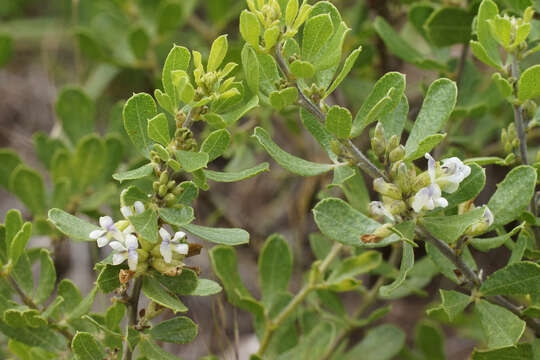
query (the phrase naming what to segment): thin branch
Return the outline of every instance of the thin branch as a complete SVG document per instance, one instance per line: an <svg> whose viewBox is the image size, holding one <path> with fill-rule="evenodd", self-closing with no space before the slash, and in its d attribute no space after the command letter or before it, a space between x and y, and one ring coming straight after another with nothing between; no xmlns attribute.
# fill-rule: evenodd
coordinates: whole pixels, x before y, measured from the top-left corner
<svg viewBox="0 0 540 360"><path fill-rule="evenodd" d="M260 347L257 353L258 356L262 356L267 348L274 333L285 320L293 313L297 306L301 304L307 295L312 291L317 288L317 285L311 282L307 282L302 288L274 320L267 320L265 331ZM332 248L318 268L318 271L322 274L325 272L330 264L340 252L343 246L341 243L335 242Z"/></svg>
<svg viewBox="0 0 540 360"><path fill-rule="evenodd" d="M299 95L298 104L304 108L322 123L325 123L326 116L319 107L310 100L304 93L292 75L278 45L275 51L275 57L279 67L285 77L291 81L293 81ZM357 166L360 168L373 179L382 178L388 182L390 181L387 175L384 173L376 166L363 154L361 150L356 147L350 139L345 141L340 141L342 148L352 156Z"/></svg>
<svg viewBox="0 0 540 360"><path fill-rule="evenodd" d="M135 281L131 295L127 301L128 311L129 309L127 328L131 327L137 324L138 309L138 305L142 286L142 277L138 277ZM123 360L131 360L133 355L133 354L126 340L125 350Z"/></svg>

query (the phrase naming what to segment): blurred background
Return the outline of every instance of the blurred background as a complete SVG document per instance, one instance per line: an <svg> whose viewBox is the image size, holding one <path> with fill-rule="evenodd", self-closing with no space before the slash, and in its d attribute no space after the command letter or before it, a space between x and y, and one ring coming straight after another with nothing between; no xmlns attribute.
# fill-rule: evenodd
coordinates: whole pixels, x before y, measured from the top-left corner
<svg viewBox="0 0 540 360"><path fill-rule="evenodd" d="M123 129L121 116L122 102L136 92L151 92L160 85L161 67L172 45L176 44L200 51L206 57L213 39L222 34L229 34L229 61L240 63L241 41L238 30L238 16L246 6L241 0L0 0L0 148L13 148L23 161L42 175L47 187L51 187L46 148L40 139L53 139L62 135L59 119L65 114L58 96L75 88L84 100L68 111L71 116L94 117L98 134L115 134L120 140L120 168L127 169L140 162ZM459 85L458 111L448 125L449 137L436 155L453 154L464 156L504 156L499 140L500 130L512 121L511 108L501 98L481 64L473 60L466 44L433 44L422 32L421 20L406 15L411 7L451 5L475 14L479 1L452 0L424 2L410 0L332 0L352 30L344 45L344 54L361 45L363 50L350 75L328 101L348 107L354 114L376 80L389 70L407 74L407 93L410 105L409 121L414 119L421 105L424 91L433 79L443 76L455 79ZM265 238L273 233L282 233L293 248L296 267L295 287L299 287L302 273L314 258L309 245L310 234L317 231L310 210L321 197L340 190L326 188L332 179L328 176L301 178L287 173L271 161L272 171L239 183L213 185L211 192L202 192L194 207L199 224L245 228L252 235L250 245L238 248L240 273L249 290L257 294L256 259ZM222 294L207 298L183 298L190 310L189 315L199 326L199 336L194 343L167 349L187 359L196 359L212 353L223 359L244 359L257 348L249 314L232 308ZM255 126L270 128L277 143L291 153L312 161L325 161L326 155L301 126L294 108L277 112L261 107L252 111L233 128L233 144L225 158L214 165L218 170L243 169L269 159L250 137ZM91 288L95 277L92 258L103 257L85 244L56 241L46 235L32 239L36 246L52 246L59 276L72 278L83 294ZM428 286L393 302L391 313L381 321L395 324L405 330L408 345L414 343L415 326L426 317L425 306L437 300L437 288L451 289L456 285L440 277L424 273ZM386 44L373 27L373 19L380 15L399 33L400 39L428 59L445 66L434 66L425 61L405 65L404 56ZM77 212L91 216L118 211L119 186L108 179L100 192L86 192L86 196L101 197L94 203L85 205L83 196L73 203ZM445 346L448 360L467 359L478 336L473 318L463 318L463 330L449 332ZM487 274L507 261L510 253L501 248L489 254L473 252L479 264ZM7 190L0 185L0 218L11 208L19 208L28 219L34 215ZM488 184L476 203L482 204L507 171L503 168L487 166ZM207 254L204 250L191 264L200 266L203 277L216 279L209 267ZM345 307L352 310L359 296L344 296ZM540 39L539 21L535 19L532 36ZM364 150L369 149L368 136L356 142ZM529 143L538 146L540 135L537 129ZM503 6L513 6L513 1L501 1ZM525 62L536 63L540 59L531 57ZM421 257L424 248L418 248L416 256ZM353 338L362 339L360 330ZM242 78L242 71L237 71L237 77Z"/></svg>

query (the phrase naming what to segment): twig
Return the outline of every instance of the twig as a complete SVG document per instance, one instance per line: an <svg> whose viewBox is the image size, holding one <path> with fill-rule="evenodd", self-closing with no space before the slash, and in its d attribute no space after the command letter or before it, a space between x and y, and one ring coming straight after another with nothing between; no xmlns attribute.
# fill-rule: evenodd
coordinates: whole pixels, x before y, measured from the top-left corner
<svg viewBox="0 0 540 360"><path fill-rule="evenodd" d="M311 282L307 282L302 288L274 320L267 319L265 331L260 347L257 353L258 356L262 356L267 348L274 333L285 320L293 313L297 306L301 304L307 295L313 290L317 288L317 285ZM330 264L339 253L343 246L341 243L335 242L332 248L318 268L318 271L322 274L324 273Z"/></svg>
<svg viewBox="0 0 540 360"><path fill-rule="evenodd" d="M138 306L140 294L142 286L142 277L138 277L135 281L131 295L127 301L128 311L129 309L127 328L131 327L137 324ZM133 354L126 341L124 356L124 360L131 360Z"/></svg>
<svg viewBox="0 0 540 360"><path fill-rule="evenodd" d="M314 104L304 93L298 84L294 79L281 52L280 45L277 45L275 52L275 57L279 67L284 75L289 81L293 81L296 88L297 88L299 97L298 104L304 108L322 123L325 123L326 116L317 105ZM342 148L348 152L353 158L357 166L374 179L381 178L388 182L389 180L388 176L384 173L376 166L363 154L361 150L356 147L351 140L346 140L344 141L340 141Z"/></svg>

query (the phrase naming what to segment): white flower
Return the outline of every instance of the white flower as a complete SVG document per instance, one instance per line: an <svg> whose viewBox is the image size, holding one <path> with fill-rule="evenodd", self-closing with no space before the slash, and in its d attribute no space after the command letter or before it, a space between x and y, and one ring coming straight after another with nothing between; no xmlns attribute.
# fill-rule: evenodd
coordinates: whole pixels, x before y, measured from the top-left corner
<svg viewBox="0 0 540 360"><path fill-rule="evenodd" d="M484 205L484 213L481 219L476 223L470 226L471 227L467 230L467 234L470 235L474 236L482 234L487 231L488 228L492 225L494 221L494 217L492 213L488 207Z"/></svg>
<svg viewBox="0 0 540 360"><path fill-rule="evenodd" d="M175 233L172 239L170 234L165 228L161 227L159 231L162 241L160 247L160 252L163 258L166 263L171 263L172 259L172 251L182 255L187 255L189 251L189 247L188 244L179 242L186 237L185 233L180 231Z"/></svg>
<svg viewBox="0 0 540 360"><path fill-rule="evenodd" d="M133 210L134 209L136 214L140 214L140 213L144 212L145 208L143 203L140 201L136 201L133 205L133 209L130 206L122 206L120 210L122 214L125 218L127 218L134 215L134 214Z"/></svg>
<svg viewBox="0 0 540 360"><path fill-rule="evenodd" d="M435 161L428 152L425 156L428 161L428 171L432 183L434 182L438 184L442 191L449 193L453 193L459 188L459 184L471 173L471 168L463 163L459 158L455 157L442 160L442 164L438 170Z"/></svg>
<svg viewBox="0 0 540 360"><path fill-rule="evenodd" d="M394 219L393 215L390 213L381 201L373 201L371 202L370 202L368 207L369 209L370 214L371 214L376 217L386 217L393 221Z"/></svg>
<svg viewBox="0 0 540 360"><path fill-rule="evenodd" d="M100 229L93 230L88 236L92 239L97 240L98 247L102 247L108 244L111 239L113 238L117 240L122 241L123 239L123 235L118 229L115 225L113 219L108 216L104 216L99 218Z"/></svg>
<svg viewBox="0 0 540 360"><path fill-rule="evenodd" d="M487 225L489 227L493 224L494 220L494 216L490 210L486 205L484 208L485 210L483 216L483 220Z"/></svg>
<svg viewBox="0 0 540 360"><path fill-rule="evenodd" d="M424 210L432 210L436 207L444 207L448 206L448 202L445 198L441 197L441 191L440 187L435 183L430 184L430 185L419 190L415 195L412 202L412 207L414 211L418 213Z"/></svg>
<svg viewBox="0 0 540 360"><path fill-rule="evenodd" d="M114 251L112 260L114 265L118 265L122 263L127 259L129 268L132 271L136 271L137 264L138 260L138 255L137 251L138 247L138 241L136 236L132 234L128 234L126 237L125 242L118 241L114 241L109 244Z"/></svg>

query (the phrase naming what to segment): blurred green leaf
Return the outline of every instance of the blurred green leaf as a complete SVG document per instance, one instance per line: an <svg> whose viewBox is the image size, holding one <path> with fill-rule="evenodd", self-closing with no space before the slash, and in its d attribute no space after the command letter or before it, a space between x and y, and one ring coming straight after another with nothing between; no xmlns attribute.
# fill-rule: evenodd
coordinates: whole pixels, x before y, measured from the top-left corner
<svg viewBox="0 0 540 360"><path fill-rule="evenodd" d="M291 250L288 243L282 236L276 234L268 237L265 243L258 259L259 275L263 303L269 306L272 302L273 296L280 292L287 290L292 273L293 265L293 258Z"/></svg>
<svg viewBox="0 0 540 360"><path fill-rule="evenodd" d="M34 215L44 214L47 207L45 197L45 188L42 177L34 170L29 168L22 164L16 167L11 174L9 184L9 188Z"/></svg>
<svg viewBox="0 0 540 360"><path fill-rule="evenodd" d="M49 209L48 218L59 230L70 238L77 241L95 241L89 238L89 234L94 230L99 229L99 227L82 220L60 209L54 208L50 210Z"/></svg>
<svg viewBox="0 0 540 360"><path fill-rule="evenodd" d="M189 317L180 316L162 322L152 328L150 332L151 336L156 340L179 344L187 344L194 340L198 332L198 327Z"/></svg>
<svg viewBox="0 0 540 360"><path fill-rule="evenodd" d="M96 109L93 100L79 88L75 87L64 87L59 94L55 106L56 113L60 120L64 131L73 144L77 144L80 139L84 136L91 133L95 130L94 123Z"/></svg>
<svg viewBox="0 0 540 360"><path fill-rule="evenodd" d="M474 15L465 10L465 9L457 7L441 7L433 12L427 20L424 26L425 26L428 36L432 43L439 47L449 46L455 44L464 44L469 42L471 35L471 28Z"/></svg>

